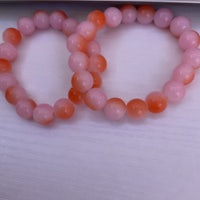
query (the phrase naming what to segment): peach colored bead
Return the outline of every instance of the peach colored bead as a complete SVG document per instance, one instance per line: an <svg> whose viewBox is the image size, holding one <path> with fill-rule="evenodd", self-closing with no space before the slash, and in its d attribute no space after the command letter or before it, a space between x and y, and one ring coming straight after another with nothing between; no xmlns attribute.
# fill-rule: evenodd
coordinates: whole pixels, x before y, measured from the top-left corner
<svg viewBox="0 0 200 200"><path fill-rule="evenodd" d="M196 48L190 48L192 49L187 49L183 54L182 61L185 63L190 63L193 67L195 69L200 68L200 49Z"/></svg>
<svg viewBox="0 0 200 200"><path fill-rule="evenodd" d="M42 10L38 10L40 11L37 11L34 13L33 20L34 23L36 28L43 30L45 30L49 28L50 26L49 20L49 16L47 12Z"/></svg>
<svg viewBox="0 0 200 200"><path fill-rule="evenodd" d="M89 61L89 69L90 71L103 72L105 71L107 66L107 62L105 58L105 57L100 54L94 54L96 55L91 55Z"/></svg>
<svg viewBox="0 0 200 200"><path fill-rule="evenodd" d="M17 84L17 81L14 75L12 74L14 73L4 73L0 74L0 89L4 91L8 89L9 87L14 86Z"/></svg>
<svg viewBox="0 0 200 200"><path fill-rule="evenodd" d="M186 85L187 84L191 83L193 80L195 75L195 71L191 64L187 63L182 63L181 65L177 66L173 72L172 78L173 80L181 82Z"/></svg>
<svg viewBox="0 0 200 200"><path fill-rule="evenodd" d="M85 53L77 51L78 52L73 52L70 56L68 62L70 69L74 72L81 70L85 70L88 69L89 65L89 59L87 55Z"/></svg>
<svg viewBox="0 0 200 200"><path fill-rule="evenodd" d="M107 8L104 12L104 14L106 19L106 23L108 27L113 28L114 28L120 25L122 20L122 16L121 12L118 8L114 7L111 7Z"/></svg>
<svg viewBox="0 0 200 200"><path fill-rule="evenodd" d="M52 123L54 119L54 112L53 107L48 104L41 104L37 106L36 107L33 112L33 117L34 121L42 125L48 125Z"/></svg>
<svg viewBox="0 0 200 200"><path fill-rule="evenodd" d="M154 18L155 11L153 7L149 5L142 5L144 6L140 6L138 9L137 14L137 19L139 23L144 24L148 24L152 23L152 22Z"/></svg>
<svg viewBox="0 0 200 200"><path fill-rule="evenodd" d="M88 91L88 90L92 88L93 84L93 78L91 74L88 71L82 70L75 72L73 76L72 77L72 85L74 89L82 93L84 93Z"/></svg>
<svg viewBox="0 0 200 200"><path fill-rule="evenodd" d="M78 24L78 21L76 19L72 18L68 18L64 20L62 24L62 30L64 34L68 36L75 32Z"/></svg>
<svg viewBox="0 0 200 200"><path fill-rule="evenodd" d="M81 104L82 102L83 94L79 92L73 88L71 88L68 93L68 96L71 101L76 104Z"/></svg>
<svg viewBox="0 0 200 200"><path fill-rule="evenodd" d="M101 53L101 48L98 42L94 40L92 41L91 41L88 43L87 50L88 55L99 54Z"/></svg>
<svg viewBox="0 0 200 200"><path fill-rule="evenodd" d="M20 87L22 86L16 85L14 86L12 86L7 89L5 93L5 97L7 101L11 104L15 105L19 100L27 98L27 95L24 89L25 88Z"/></svg>
<svg viewBox="0 0 200 200"><path fill-rule="evenodd" d="M121 10L122 16L122 23L126 24L130 24L135 22L137 17L137 12L136 8L132 5L125 5L123 6L122 6L120 10Z"/></svg>
<svg viewBox="0 0 200 200"><path fill-rule="evenodd" d="M62 30L62 25L63 21L67 18L67 14L63 11L61 10L57 10L53 12L52 12L49 17L49 20L50 24L52 27L53 28L57 30Z"/></svg>
<svg viewBox="0 0 200 200"><path fill-rule="evenodd" d="M106 19L104 13L102 11L98 10L93 10L95 11L90 12L87 17L87 20L92 22L96 27L98 29L100 29L104 27L106 23Z"/></svg>
<svg viewBox="0 0 200 200"><path fill-rule="evenodd" d="M100 87L102 84L102 80L100 74L97 72L91 72L91 74L93 78L93 88L98 87Z"/></svg>
<svg viewBox="0 0 200 200"><path fill-rule="evenodd" d="M126 105L122 99L118 98L112 98L108 100L104 108L104 113L106 117L110 120L115 121L121 120L125 115L126 111Z"/></svg>
<svg viewBox="0 0 200 200"><path fill-rule="evenodd" d="M17 55L17 51L15 47L15 46L12 45L12 44L5 42L1 44L0 45L0 58L6 59L6 60L10 61L14 61L16 59Z"/></svg>
<svg viewBox="0 0 200 200"><path fill-rule="evenodd" d="M71 35L70 35L67 40L67 47L70 52L78 51L87 52L87 43L86 39L82 36L76 33L75 33Z"/></svg>
<svg viewBox="0 0 200 200"><path fill-rule="evenodd" d="M24 17L20 19L19 19L17 24L18 28L23 35L28 36L32 35L35 31L35 26L33 21L34 20L28 17Z"/></svg>
<svg viewBox="0 0 200 200"><path fill-rule="evenodd" d="M20 31L14 28L7 28L3 33L3 40L6 42L10 43L14 45L17 45L21 42L22 38Z"/></svg>
<svg viewBox="0 0 200 200"><path fill-rule="evenodd" d="M90 109L94 110L98 110L102 109L105 105L107 101L107 98L104 92L99 88L93 88L91 89L85 94L84 99L85 103Z"/></svg>
<svg viewBox="0 0 200 200"><path fill-rule="evenodd" d="M174 18L171 22L170 27L170 31L175 37L179 37L184 31L190 29L191 27L191 23L189 19L184 16L178 16Z"/></svg>
<svg viewBox="0 0 200 200"><path fill-rule="evenodd" d="M62 119L67 119L71 118L74 113L75 109L74 105L67 99L63 99L65 98L57 100L55 104L54 105L54 113L57 118Z"/></svg>
<svg viewBox="0 0 200 200"><path fill-rule="evenodd" d="M148 108L148 110L153 113L160 113L164 111L166 109L167 105L167 99L165 95L161 92L158 92L156 91L151 93L146 97L146 101Z"/></svg>
<svg viewBox="0 0 200 200"><path fill-rule="evenodd" d="M31 99L22 99L18 101L16 105L16 111L18 115L22 118L27 119L32 119L33 115L33 111L36 106L36 103Z"/></svg>
<svg viewBox="0 0 200 200"><path fill-rule="evenodd" d="M173 102L178 102L182 100L185 95L185 85L184 87L183 83L176 81L173 80L168 82L164 85L163 90L163 92L166 97L167 97L168 101Z"/></svg>
<svg viewBox="0 0 200 200"><path fill-rule="evenodd" d="M132 99L132 100L128 102L127 107L127 112L130 118L135 119L142 119L146 117L148 109L147 106L146 102L141 99Z"/></svg>
<svg viewBox="0 0 200 200"><path fill-rule="evenodd" d="M11 70L11 64L8 60L0 58L0 73L10 72Z"/></svg>
<svg viewBox="0 0 200 200"><path fill-rule="evenodd" d="M171 12L172 11L166 8L160 8L162 9L158 9L155 14L154 17L154 22L157 27L161 28L165 28L169 27L171 22L173 18L173 13Z"/></svg>

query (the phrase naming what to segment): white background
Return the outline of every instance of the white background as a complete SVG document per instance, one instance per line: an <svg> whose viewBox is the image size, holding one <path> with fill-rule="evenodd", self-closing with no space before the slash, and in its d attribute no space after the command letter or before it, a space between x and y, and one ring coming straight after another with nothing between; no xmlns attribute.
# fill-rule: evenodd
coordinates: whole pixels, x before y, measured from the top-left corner
<svg viewBox="0 0 200 200"><path fill-rule="evenodd" d="M151 115L144 121L136 122L126 119L121 122L113 123L106 120L101 112L93 112L84 107L78 107L75 116L71 120L64 122L57 121L51 127L43 127L33 122L20 119L16 114L13 107L6 102L2 93L0 95L0 200L121 200L199 200L200 196L200 102L200 74L198 70L194 81L187 89L187 93L183 101L176 105L169 105L165 113L155 116ZM108 60L108 70L103 74L104 88L109 97L117 96L127 100L137 97L145 98L148 93L154 90L160 90L164 83L168 80L173 69L181 61L181 52L178 47L177 42L167 31L159 30L152 25L148 26L135 25L121 26L114 30L105 30L97 35L97 39L102 47L102 52ZM32 97L41 103L53 103L56 99L66 96L67 91L70 87L70 79L71 73L68 68L67 61L69 54L66 48L66 39L64 35L58 32L50 30L45 32L38 32L33 36L24 40L20 46L18 59L13 65L16 76ZM102 9L107 7L109 3L69 3L34 3L0 4L0 32L9 27L16 26L16 20L23 16L31 16L36 9L45 9L49 11L57 9L63 9L67 11L69 16L73 16L80 20L84 19L87 13L95 8ZM154 7L167 7L172 9L175 15L183 15L191 17L193 28L200 32L200 6L196 5L163 4Z"/></svg>

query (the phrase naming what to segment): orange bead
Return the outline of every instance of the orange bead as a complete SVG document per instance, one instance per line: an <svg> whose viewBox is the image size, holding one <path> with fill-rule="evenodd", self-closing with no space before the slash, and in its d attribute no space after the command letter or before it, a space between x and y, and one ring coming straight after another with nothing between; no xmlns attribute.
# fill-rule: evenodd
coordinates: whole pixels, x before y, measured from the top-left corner
<svg viewBox="0 0 200 200"><path fill-rule="evenodd" d="M100 87L102 84L102 80L99 74L100 73L95 72L91 72L93 79L93 88L98 87Z"/></svg>
<svg viewBox="0 0 200 200"><path fill-rule="evenodd" d="M137 19L139 23L144 24L149 24L153 21L154 17L155 11L153 7L149 5L143 5L139 7L137 13Z"/></svg>
<svg viewBox="0 0 200 200"><path fill-rule="evenodd" d="M92 55L90 58L89 69L90 71L103 72L105 71L107 66L107 62L105 58L100 54L94 54L96 55Z"/></svg>
<svg viewBox="0 0 200 200"><path fill-rule="evenodd" d="M83 96L84 95L73 88L71 88L68 93L68 96L71 101L76 104L81 104L82 102Z"/></svg>
<svg viewBox="0 0 200 200"><path fill-rule="evenodd" d="M14 28L7 28L3 33L3 40L6 42L10 43L14 45L17 45L21 42L22 38L20 31Z"/></svg>
<svg viewBox="0 0 200 200"><path fill-rule="evenodd" d="M146 102L141 99L134 99L130 101L129 101L127 105L127 111L130 118L137 119L141 119L145 117L146 117L148 109L147 106Z"/></svg>
<svg viewBox="0 0 200 200"><path fill-rule="evenodd" d="M92 22L94 23L98 30L99 29L100 29L104 27L106 23L106 19L104 13L102 11L98 10L93 10L95 11L90 12L87 17L87 19Z"/></svg>
<svg viewBox="0 0 200 200"><path fill-rule="evenodd" d="M153 92L151 93L146 97L146 101L148 106L149 111L153 113L158 113L162 112L166 109L167 105L167 99L164 95L163 93L159 92Z"/></svg>
<svg viewBox="0 0 200 200"><path fill-rule="evenodd" d="M0 58L0 73L9 72L11 71L11 65L9 61L5 59Z"/></svg>

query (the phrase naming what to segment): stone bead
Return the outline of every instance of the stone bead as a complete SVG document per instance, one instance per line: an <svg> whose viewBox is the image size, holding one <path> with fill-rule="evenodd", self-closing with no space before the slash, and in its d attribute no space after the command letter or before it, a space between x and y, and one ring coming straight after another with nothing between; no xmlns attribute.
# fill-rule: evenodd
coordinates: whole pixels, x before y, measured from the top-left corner
<svg viewBox="0 0 200 200"><path fill-rule="evenodd" d="M152 22L154 18L155 11L153 7L149 5L142 5L144 6L140 6L138 9L137 14L137 19L140 24L148 24L152 23Z"/></svg>
<svg viewBox="0 0 200 200"><path fill-rule="evenodd" d="M115 121L122 120L120 119L124 118L126 111L126 105L122 99L118 98L112 98L108 100L104 108L104 113L106 117L110 120Z"/></svg>
<svg viewBox="0 0 200 200"><path fill-rule="evenodd" d="M78 23L78 21L76 19L72 18L68 18L64 20L62 24L62 30L65 35L69 36L73 33L75 33Z"/></svg>
<svg viewBox="0 0 200 200"><path fill-rule="evenodd" d="M99 54L101 53L101 48L98 42L94 40L92 42L91 40L88 44L87 49L87 53L88 55Z"/></svg>
<svg viewBox="0 0 200 200"><path fill-rule="evenodd" d="M69 61L69 66L72 71L75 72L79 71L80 70L87 70L89 66L89 60L88 56L84 53L79 51L75 52L74 52L70 55L69 59L68 63Z"/></svg>
<svg viewBox="0 0 200 200"><path fill-rule="evenodd" d="M135 22L137 17L137 12L136 8L132 5L125 5L123 6L122 6L120 10L121 10L122 16L122 23L125 24L130 24Z"/></svg>
<svg viewBox="0 0 200 200"><path fill-rule="evenodd" d="M96 27L98 29L100 29L104 27L106 23L106 19L104 13L102 11L98 10L93 10L95 11L90 12L87 17L87 20L92 22Z"/></svg>
<svg viewBox="0 0 200 200"><path fill-rule="evenodd" d="M127 107L127 112L130 118L135 119L142 119L146 117L147 116L148 108L146 102L141 99L132 99L132 100L128 102Z"/></svg>
<svg viewBox="0 0 200 200"><path fill-rule="evenodd" d="M175 103L173 102L178 102L182 100L185 95L185 85L184 87L183 83L176 81L172 80L168 82L164 85L163 90L164 95L167 97L168 101L172 102Z"/></svg>
<svg viewBox="0 0 200 200"><path fill-rule="evenodd" d="M93 78L93 86L91 87L96 88L101 87L102 83L102 80L100 74L97 72L90 72Z"/></svg>
<svg viewBox="0 0 200 200"><path fill-rule="evenodd" d="M33 21L35 25L35 27L39 29L44 30L48 29L50 27L49 16L47 12L42 10L38 10L40 11L36 11L33 16Z"/></svg>
<svg viewBox="0 0 200 200"><path fill-rule="evenodd" d="M167 105L167 99L165 95L161 92L158 92L156 91L151 93L146 97L146 101L148 108L148 110L153 113L160 113L164 111L166 109Z"/></svg>
<svg viewBox="0 0 200 200"><path fill-rule="evenodd" d="M18 28L23 35L28 36L32 35L35 31L35 25L33 21L34 20L28 17L24 17L19 19L17 24Z"/></svg>
<svg viewBox="0 0 200 200"><path fill-rule="evenodd" d="M157 27L161 28L165 28L169 27L171 22L173 18L173 13L171 12L172 11L166 8L160 8L162 9L158 9L155 14L154 17L154 22Z"/></svg>
<svg viewBox="0 0 200 200"><path fill-rule="evenodd" d="M68 93L68 96L71 101L75 104L81 104L82 103L83 95L83 94L73 88L71 88Z"/></svg>
<svg viewBox="0 0 200 200"><path fill-rule="evenodd" d="M15 28L7 28L3 33L3 39L4 41L12 44L13 45L17 45L21 42L22 38L20 31Z"/></svg>
<svg viewBox="0 0 200 200"><path fill-rule="evenodd" d="M105 58L105 57L100 54L94 54L96 55L91 55L89 61L89 70L92 71L100 72L101 73L105 71L107 66L107 62Z"/></svg>
<svg viewBox="0 0 200 200"><path fill-rule="evenodd" d="M22 99L18 101L16 105L16 111L18 115L22 118L27 119L32 119L33 115L33 110L35 109L36 105L36 103L31 99Z"/></svg>
<svg viewBox="0 0 200 200"><path fill-rule="evenodd" d="M91 89L85 94L84 99L85 103L90 109L95 110L99 110L104 109L102 108L106 105L107 99L107 98L104 92L99 88L93 88Z"/></svg>
<svg viewBox="0 0 200 200"><path fill-rule="evenodd" d="M54 105L54 113L57 118L62 119L67 119L71 118L74 113L75 109L74 105L67 99L64 98L62 99L57 100L55 104Z"/></svg>
<svg viewBox="0 0 200 200"><path fill-rule="evenodd" d="M190 49L191 48L195 48L199 46L200 39L199 38L199 34L195 31L191 30L187 30L183 32L180 36L179 41L179 45L182 50Z"/></svg>
<svg viewBox="0 0 200 200"><path fill-rule="evenodd" d="M14 75L12 74L14 73L4 73L0 74L0 88L2 91L6 91L9 87L14 86L17 84L17 81Z"/></svg>
<svg viewBox="0 0 200 200"><path fill-rule="evenodd" d="M171 22L170 27L170 31L175 37L179 37L184 31L190 29L191 27L191 23L189 19L187 17L183 16L178 16L174 18Z"/></svg>
<svg viewBox="0 0 200 200"><path fill-rule="evenodd" d="M17 52L16 47L11 44L7 42L3 42L5 43L0 44L0 58L1 58L5 59L9 61L13 61L15 60L17 56Z"/></svg>
<svg viewBox="0 0 200 200"><path fill-rule="evenodd" d="M88 90L92 88L93 84L93 78L91 74L92 73L88 73L90 72L84 70L80 70L80 71L75 72L73 76L72 77L72 85L74 89L82 93L84 93L88 91Z"/></svg>
<svg viewBox="0 0 200 200"><path fill-rule="evenodd" d="M62 26L63 22L67 17L67 15L64 11L60 10L55 10L57 11L52 12L49 17L49 20L50 24L52 27L53 28L56 30L62 30Z"/></svg>
<svg viewBox="0 0 200 200"><path fill-rule="evenodd" d="M33 117L34 121L42 125L48 125L52 123L54 119L54 111L53 107L48 104L40 104L37 106L36 107L33 112Z"/></svg>
<svg viewBox="0 0 200 200"><path fill-rule="evenodd" d="M108 27L113 28L114 28L120 25L122 20L122 16L121 12L118 8L114 7L111 7L107 8L104 12L104 14L106 19L106 23Z"/></svg>
<svg viewBox="0 0 200 200"><path fill-rule="evenodd" d="M10 62L8 60L0 58L0 73L10 72L11 71L11 67L12 67Z"/></svg>

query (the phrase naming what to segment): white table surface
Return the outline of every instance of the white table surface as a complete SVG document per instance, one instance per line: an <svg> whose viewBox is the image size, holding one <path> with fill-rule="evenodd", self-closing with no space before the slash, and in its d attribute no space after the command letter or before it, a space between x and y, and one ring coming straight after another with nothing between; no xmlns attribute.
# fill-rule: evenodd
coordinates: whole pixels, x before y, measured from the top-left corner
<svg viewBox="0 0 200 200"><path fill-rule="evenodd" d="M25 121L17 116L13 107L6 102L2 93L0 95L0 200L200 200L200 194L200 72L197 71L195 80L187 89L187 93L183 101L176 105L170 105L164 113L157 116L149 116L145 121L135 122L127 119L121 122L113 123L106 120L102 113L89 111L84 107L78 107L74 118L66 122L57 122L49 127L43 127L33 122ZM136 24L131 26L122 26L115 30L107 30L98 35L97 40L101 43L102 51L108 61L108 69L103 76L104 80L104 87L109 97L116 96L121 97L126 100L137 97L143 98L151 91L161 89L162 85L168 80L173 69L180 61L181 54L176 41L167 31L161 31L152 26L140 26ZM25 40L19 48L19 57L13 67L17 77L34 99L41 103L45 102L52 103L57 99L65 96L70 86L70 79L71 73L67 66L68 52L65 46L66 39L62 34L55 31L39 32L32 37ZM82 21L87 13L94 8L103 8L108 6L105 2L101 4L93 3L66 3L38 3L4 4L0 5L0 34L7 27L16 26L16 20L23 16L31 16L34 10L43 8L48 10L63 9L67 11L70 16L75 16ZM193 27L200 32L200 6L192 5L161 5L155 7L170 7L176 15L184 15L191 18Z"/></svg>

